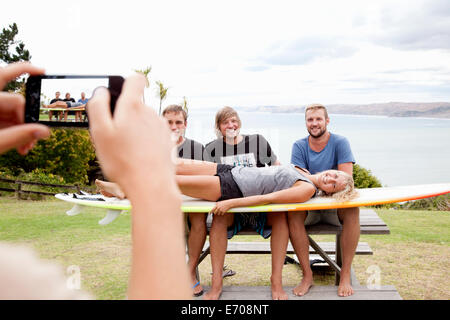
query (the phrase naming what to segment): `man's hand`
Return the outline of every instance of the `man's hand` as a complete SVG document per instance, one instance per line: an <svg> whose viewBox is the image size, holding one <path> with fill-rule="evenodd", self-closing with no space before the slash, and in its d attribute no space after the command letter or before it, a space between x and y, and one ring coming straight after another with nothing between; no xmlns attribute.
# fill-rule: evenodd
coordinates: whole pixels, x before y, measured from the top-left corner
<svg viewBox="0 0 450 320"><path fill-rule="evenodd" d="M39 124L23 124L24 120L24 114L25 100L22 95L3 92L0 92L0 153L3 153L15 147L20 154L25 155L34 145L40 139L47 138L50 134L49 130L46 126ZM15 63L0 69L0 88L3 88L10 81L25 73L36 75L44 73L43 69L35 67L28 63Z"/></svg>

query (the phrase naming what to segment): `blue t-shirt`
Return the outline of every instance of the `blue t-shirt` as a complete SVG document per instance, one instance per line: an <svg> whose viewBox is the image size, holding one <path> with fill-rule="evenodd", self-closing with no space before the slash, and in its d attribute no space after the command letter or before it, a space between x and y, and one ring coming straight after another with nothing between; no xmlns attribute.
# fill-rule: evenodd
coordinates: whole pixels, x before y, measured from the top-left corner
<svg viewBox="0 0 450 320"><path fill-rule="evenodd" d="M89 99L85 98L87 99L82 100L84 99L79 99L78 102L84 104L86 104L87 103Z"/></svg>
<svg viewBox="0 0 450 320"><path fill-rule="evenodd" d="M337 170L339 164L351 162L355 164L355 161L348 140L342 136L330 133L330 137L328 143L322 151L318 152L313 151L310 147L308 141L309 136L306 137L295 142L292 148L291 163L298 167L307 169L312 174L331 169Z"/></svg>

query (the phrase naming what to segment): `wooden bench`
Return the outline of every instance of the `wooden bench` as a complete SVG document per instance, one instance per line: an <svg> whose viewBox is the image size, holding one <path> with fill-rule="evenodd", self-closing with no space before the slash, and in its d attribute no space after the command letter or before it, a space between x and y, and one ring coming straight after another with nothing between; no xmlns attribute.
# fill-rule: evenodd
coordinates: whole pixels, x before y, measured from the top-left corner
<svg viewBox="0 0 450 320"><path fill-rule="evenodd" d="M340 280L340 273L342 262L340 235L343 227L320 223L318 224L306 227L310 244L310 254L318 254L335 272L335 284L338 285ZM374 210L370 209L360 209L360 234L390 234L389 229L385 222L378 216ZM227 254L271 254L270 242L240 242L228 241ZM330 234L335 234L336 238L335 242L315 242L310 235L327 235ZM373 253L368 243L360 242L355 253L359 255L371 255ZM205 259L210 252L209 244L207 243L199 260L199 265ZM254 235L257 233L252 230L243 230L237 235ZM294 253L291 244L289 244L287 253ZM352 283L358 283L352 270Z"/></svg>

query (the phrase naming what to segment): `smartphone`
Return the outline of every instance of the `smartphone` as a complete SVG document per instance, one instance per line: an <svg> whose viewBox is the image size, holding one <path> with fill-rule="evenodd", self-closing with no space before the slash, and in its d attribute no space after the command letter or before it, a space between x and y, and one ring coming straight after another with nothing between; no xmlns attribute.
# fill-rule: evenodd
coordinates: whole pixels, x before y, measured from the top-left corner
<svg viewBox="0 0 450 320"><path fill-rule="evenodd" d="M54 127L88 127L89 123L86 110L89 105L89 101L92 96L95 89L99 87L107 87L111 95L110 104L111 115L113 114L116 102L121 92L124 78L120 76L106 75L40 75L38 76L30 76L26 83L26 96L25 119L25 123L33 123L37 122Z"/></svg>

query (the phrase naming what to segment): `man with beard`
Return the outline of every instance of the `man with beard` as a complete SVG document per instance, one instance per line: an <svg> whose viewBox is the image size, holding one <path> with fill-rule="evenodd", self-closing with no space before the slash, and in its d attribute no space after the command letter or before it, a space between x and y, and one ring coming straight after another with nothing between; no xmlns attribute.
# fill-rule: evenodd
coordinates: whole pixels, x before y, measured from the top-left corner
<svg viewBox="0 0 450 320"><path fill-rule="evenodd" d="M309 243L304 226L314 224L320 221L334 225L342 225L341 242L343 259L338 290L338 296L349 296L353 294L353 290L351 286L351 265L359 239L360 232L359 217L359 208L346 208L344 209L337 209L301 212L292 212L288 214L289 229L291 242L298 257L303 271L303 278L301 282L294 290L294 294L301 296L307 293L313 282L312 270L309 264ZM305 109L305 121L309 136L295 142L292 149L291 163L298 167L308 171L312 174L325 170L332 169L343 171L351 175L353 174L353 165L355 161L348 141L345 137L329 132L326 128L330 121L326 108L320 104L312 104Z"/></svg>

